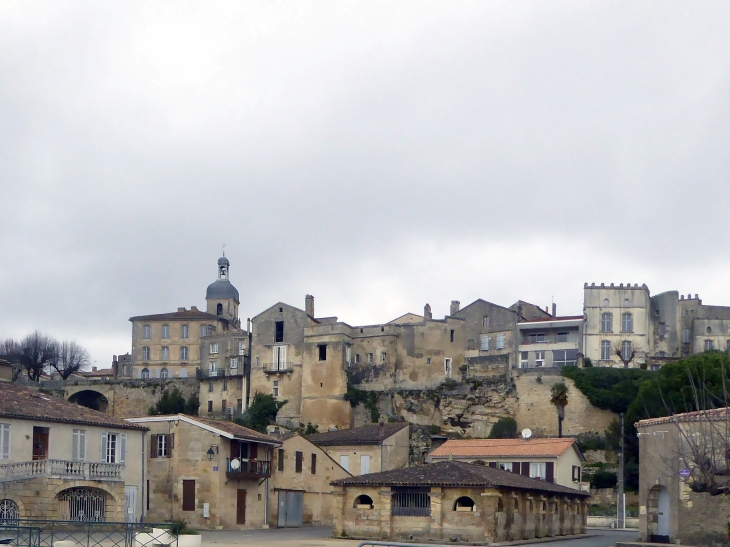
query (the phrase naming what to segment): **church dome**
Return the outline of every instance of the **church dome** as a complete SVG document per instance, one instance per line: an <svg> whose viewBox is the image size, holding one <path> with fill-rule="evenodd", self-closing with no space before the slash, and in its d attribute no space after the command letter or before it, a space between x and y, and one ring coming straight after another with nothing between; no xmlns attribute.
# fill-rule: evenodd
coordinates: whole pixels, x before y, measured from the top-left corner
<svg viewBox="0 0 730 547"><path fill-rule="evenodd" d="M229 280L225 279L219 279L209 285L206 292L206 300L216 300L234 298L238 303L239 299L239 294L237 289L233 286Z"/></svg>

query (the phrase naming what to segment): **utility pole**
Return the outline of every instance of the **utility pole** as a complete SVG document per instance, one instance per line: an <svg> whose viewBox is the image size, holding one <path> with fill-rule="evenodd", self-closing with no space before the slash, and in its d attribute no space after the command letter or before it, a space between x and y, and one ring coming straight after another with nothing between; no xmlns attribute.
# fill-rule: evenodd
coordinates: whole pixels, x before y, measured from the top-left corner
<svg viewBox="0 0 730 547"><path fill-rule="evenodd" d="M625 459L624 426L624 414L620 413L620 436L619 441L618 464L617 505L617 528L621 529L625 529L625 506L624 483L624 463Z"/></svg>

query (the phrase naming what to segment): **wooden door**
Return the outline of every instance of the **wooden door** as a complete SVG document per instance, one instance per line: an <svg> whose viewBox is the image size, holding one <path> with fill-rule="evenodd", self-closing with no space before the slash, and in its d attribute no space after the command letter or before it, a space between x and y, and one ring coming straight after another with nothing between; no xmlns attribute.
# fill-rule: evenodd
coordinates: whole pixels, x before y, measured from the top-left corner
<svg viewBox="0 0 730 547"><path fill-rule="evenodd" d="M246 489L237 489L237 501L236 522L239 526L245 524L246 508Z"/></svg>
<svg viewBox="0 0 730 547"><path fill-rule="evenodd" d="M33 427L33 445L32 460L44 460L48 458L49 428L41 427Z"/></svg>
<svg viewBox="0 0 730 547"><path fill-rule="evenodd" d="M195 498L195 480L183 480L183 490L182 511L195 511L196 507Z"/></svg>

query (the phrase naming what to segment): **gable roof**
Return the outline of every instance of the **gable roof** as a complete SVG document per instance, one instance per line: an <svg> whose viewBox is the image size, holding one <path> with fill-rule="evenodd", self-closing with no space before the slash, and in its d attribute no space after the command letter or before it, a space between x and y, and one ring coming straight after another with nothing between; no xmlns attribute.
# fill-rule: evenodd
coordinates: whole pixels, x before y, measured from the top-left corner
<svg viewBox="0 0 730 547"><path fill-rule="evenodd" d="M286 441L297 438L301 438L301 439L314 447L314 449L318 450L335 465L350 476L353 475L347 470L329 454L324 449L312 442L306 437L299 433L287 430L283 432L274 434L274 437L279 439L283 442L283 446L286 446Z"/></svg>
<svg viewBox="0 0 730 547"><path fill-rule="evenodd" d="M134 316L129 318L129 321L141 321L145 320L150 321L199 320L219 321L224 319L219 316L198 310L189 310L183 309L175 312L147 315Z"/></svg>
<svg viewBox="0 0 730 547"><path fill-rule="evenodd" d="M715 409L698 411L676 414L671 416L641 420L635 424L637 428L671 423L680 423L710 421L726 421L730 422L730 407L724 407Z"/></svg>
<svg viewBox="0 0 730 547"><path fill-rule="evenodd" d="M431 458L467 457L557 457L563 454L572 447L576 449L577 453L582 457L573 438L533 438L525 440L521 439L465 439L449 440L435 449L430 454Z"/></svg>
<svg viewBox="0 0 730 547"><path fill-rule="evenodd" d="M0 382L0 417L64 423L106 427L117 429L147 430L142 426L131 424L124 420L115 418L101 412L87 408L52 395L48 395L37 390L10 383Z"/></svg>
<svg viewBox="0 0 730 547"><path fill-rule="evenodd" d="M486 466L453 461L441 462L358 476L350 478L337 480L329 483L334 486L430 486L453 487L497 487L568 494L579 496L590 496L588 493L503 470Z"/></svg>
<svg viewBox="0 0 730 547"><path fill-rule="evenodd" d="M410 312L408 312L390 321L385 324L392 324L415 323L424 322L425 320L424 316L420 315Z"/></svg>
<svg viewBox="0 0 730 547"><path fill-rule="evenodd" d="M304 437L316 445L325 446L369 445L380 445L387 438L410 425L407 423L383 423L381 424L372 424L360 427L313 434Z"/></svg>
<svg viewBox="0 0 730 547"><path fill-rule="evenodd" d="M280 441L268 435L263 434L230 421L212 419L182 414L175 415L153 416L141 418L130 418L125 421L133 423L144 423L173 421L177 420L183 422L199 427L218 434L223 437L231 439L252 441L264 444L281 445Z"/></svg>

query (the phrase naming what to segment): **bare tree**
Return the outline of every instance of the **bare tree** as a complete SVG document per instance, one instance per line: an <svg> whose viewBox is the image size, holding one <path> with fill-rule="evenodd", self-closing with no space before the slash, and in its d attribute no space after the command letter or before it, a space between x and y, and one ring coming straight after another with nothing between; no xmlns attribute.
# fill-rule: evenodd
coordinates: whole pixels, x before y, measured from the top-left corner
<svg viewBox="0 0 730 547"><path fill-rule="evenodd" d="M72 374L76 372L89 363L90 357L88 351L73 341L55 342L50 364L60 375L64 381Z"/></svg>
<svg viewBox="0 0 730 547"><path fill-rule="evenodd" d="M0 340L0 358L1 358L9 362L13 365L13 371L12 380L15 381L19 378L23 370L24 355L20 343L12 339Z"/></svg>
<svg viewBox="0 0 730 547"><path fill-rule="evenodd" d="M633 343L631 346L631 353L626 355L621 345L615 343L614 348L615 354L617 355L624 366L624 368L629 368L630 362L636 357L636 352L633 348Z"/></svg>
<svg viewBox="0 0 730 547"><path fill-rule="evenodd" d="M51 338L36 331L25 337L21 342L25 359L23 365L25 369L29 380L34 381L39 381L42 374L50 367L50 363L54 356L56 342Z"/></svg>

